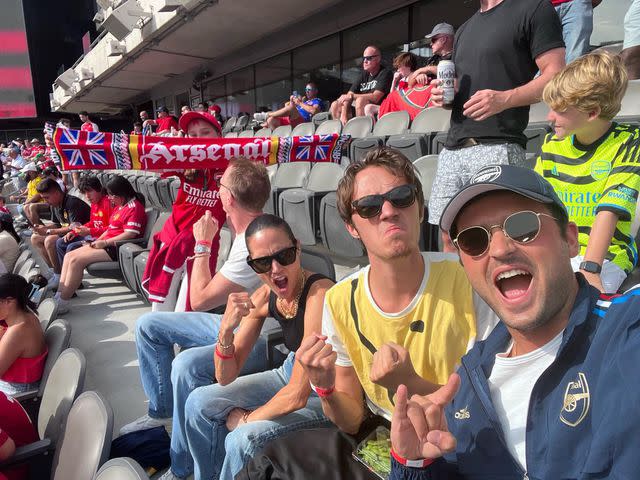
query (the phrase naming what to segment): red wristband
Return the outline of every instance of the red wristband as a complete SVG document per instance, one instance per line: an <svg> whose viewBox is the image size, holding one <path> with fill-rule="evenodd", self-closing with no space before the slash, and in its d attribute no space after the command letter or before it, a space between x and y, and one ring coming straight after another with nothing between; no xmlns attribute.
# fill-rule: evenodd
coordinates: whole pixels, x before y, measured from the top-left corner
<svg viewBox="0 0 640 480"><path fill-rule="evenodd" d="M433 463L436 459L424 459L410 460L400 456L391 447L391 454L394 459L399 463L403 465L408 467L419 468L424 468L428 466Z"/></svg>
<svg viewBox="0 0 640 480"><path fill-rule="evenodd" d="M204 240L200 240L196 242L196 245L202 245L206 246L211 247L212 243L211 241Z"/></svg>
<svg viewBox="0 0 640 480"><path fill-rule="evenodd" d="M317 387L310 382L310 386L313 391L320 397L322 398L330 396L334 392L335 388L334 386L333 386L329 388L325 388Z"/></svg>
<svg viewBox="0 0 640 480"><path fill-rule="evenodd" d="M220 358L224 360L226 360L234 358L234 356L233 354L229 355L226 355L219 351L217 344L215 350L215 355Z"/></svg>

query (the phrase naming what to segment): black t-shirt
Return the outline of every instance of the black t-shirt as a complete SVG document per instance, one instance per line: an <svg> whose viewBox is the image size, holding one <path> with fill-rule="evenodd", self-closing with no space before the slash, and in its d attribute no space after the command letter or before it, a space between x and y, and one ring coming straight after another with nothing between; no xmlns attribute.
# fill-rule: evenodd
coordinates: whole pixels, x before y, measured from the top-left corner
<svg viewBox="0 0 640 480"><path fill-rule="evenodd" d="M391 70L383 66L382 66L376 76L374 76L363 70L362 71L359 79L353 83L349 91L359 94L365 94L372 93L377 90L382 91L386 94L389 93L393 78L393 74Z"/></svg>
<svg viewBox="0 0 640 480"><path fill-rule="evenodd" d="M90 218L90 206L80 199L74 196L65 193L62 204L58 207L51 207L52 217L53 223L59 226L67 226L72 223L77 222L83 224L87 223Z"/></svg>
<svg viewBox="0 0 640 480"><path fill-rule="evenodd" d="M437 66L441 60L451 60L452 58L452 52L445 55L443 55L435 54L428 58L425 63L424 66ZM436 75L428 74L427 73L427 77L428 77L430 81L436 78Z"/></svg>
<svg viewBox="0 0 640 480"><path fill-rule="evenodd" d="M453 149L466 138L477 138L486 143L499 143L510 142L526 146L526 136L522 133L528 124L529 106L521 107L506 110L485 120L478 122L463 115L463 106L475 92L485 89L504 91L523 85L532 80L539 70L534 58L552 49L564 47L561 22L549 0L506 0L486 12L476 12L456 33L453 58L455 64L459 90L454 99L449 133L446 146Z"/></svg>

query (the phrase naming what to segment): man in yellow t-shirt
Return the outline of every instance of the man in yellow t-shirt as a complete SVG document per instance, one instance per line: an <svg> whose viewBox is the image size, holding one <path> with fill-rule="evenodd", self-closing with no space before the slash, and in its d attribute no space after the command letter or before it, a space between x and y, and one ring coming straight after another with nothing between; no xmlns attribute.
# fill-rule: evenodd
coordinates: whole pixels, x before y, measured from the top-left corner
<svg viewBox="0 0 640 480"><path fill-rule="evenodd" d="M32 225L39 223L40 216L38 215L43 211L48 211L48 206L44 204L42 197L37 191L37 186L42 179L35 163L31 162L21 169L20 172L26 178L27 185L20 194L11 197L11 200L16 201L25 200L23 204L18 205L18 212L24 216L29 222Z"/></svg>

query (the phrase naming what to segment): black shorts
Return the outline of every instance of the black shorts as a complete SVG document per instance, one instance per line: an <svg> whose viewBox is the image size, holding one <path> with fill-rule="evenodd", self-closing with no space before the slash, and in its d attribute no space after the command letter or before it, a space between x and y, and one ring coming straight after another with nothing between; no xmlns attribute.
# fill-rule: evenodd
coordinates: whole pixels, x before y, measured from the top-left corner
<svg viewBox="0 0 640 480"><path fill-rule="evenodd" d="M108 254L112 261L118 261L118 251L116 246L108 246L104 248L105 252Z"/></svg>

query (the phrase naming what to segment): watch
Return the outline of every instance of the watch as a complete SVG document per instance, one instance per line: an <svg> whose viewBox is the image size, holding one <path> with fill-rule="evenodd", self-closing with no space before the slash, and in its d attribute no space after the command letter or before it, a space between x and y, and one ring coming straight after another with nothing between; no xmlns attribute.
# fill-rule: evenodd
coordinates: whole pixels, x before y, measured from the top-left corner
<svg viewBox="0 0 640 480"><path fill-rule="evenodd" d="M195 246L194 253L196 254L211 253L211 248L205 245L200 244Z"/></svg>
<svg viewBox="0 0 640 480"><path fill-rule="evenodd" d="M596 274L601 272L603 267L599 264L595 262L591 261L584 261L579 265L579 269L584 271L587 272Z"/></svg>

